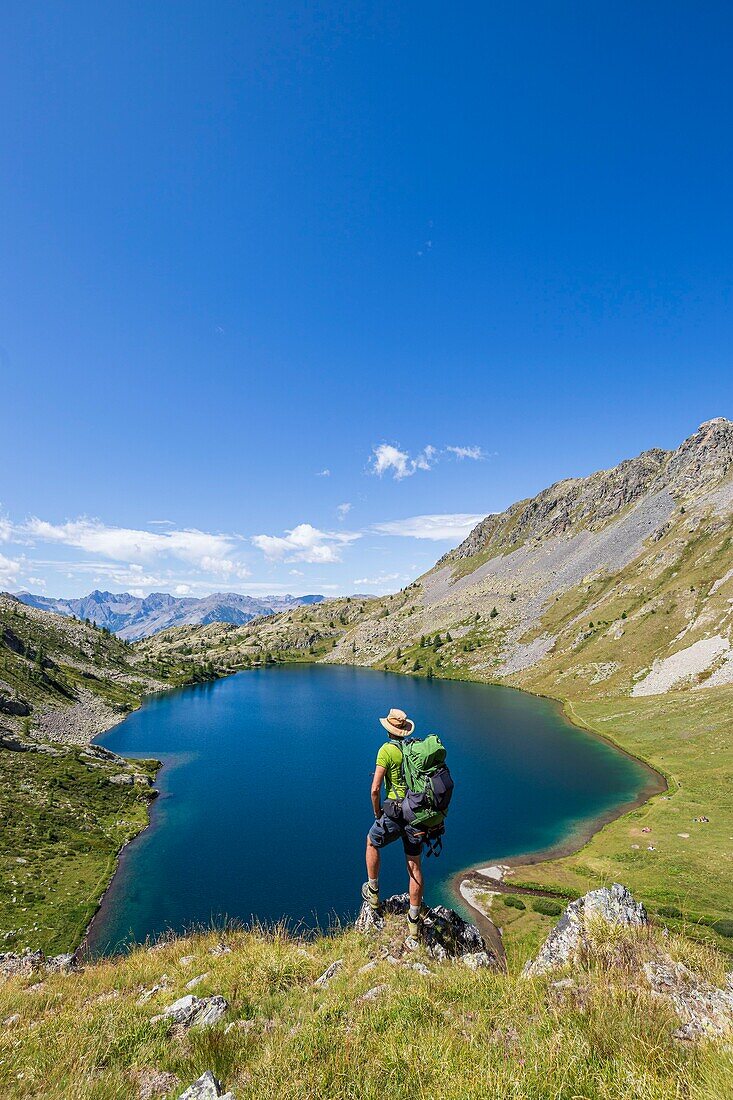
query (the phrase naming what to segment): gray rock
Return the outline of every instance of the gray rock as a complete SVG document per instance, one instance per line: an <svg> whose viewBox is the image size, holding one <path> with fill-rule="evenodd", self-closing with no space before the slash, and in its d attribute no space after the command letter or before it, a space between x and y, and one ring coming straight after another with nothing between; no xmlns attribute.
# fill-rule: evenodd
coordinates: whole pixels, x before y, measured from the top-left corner
<svg viewBox="0 0 733 1100"><path fill-rule="evenodd" d="M561 919L548 936L536 958L528 961L522 972L525 977L538 976L560 968L574 961L580 951L588 945L588 921L602 920L610 925L633 926L644 926L649 922L643 905L636 902L628 890L620 884L615 884L610 888L602 888L589 893L568 905Z"/></svg>
<svg viewBox="0 0 733 1100"><path fill-rule="evenodd" d="M0 975L6 977L29 976L45 967L46 957L42 951L33 952L28 949L19 954L10 952L6 953L0 953Z"/></svg>
<svg viewBox="0 0 733 1100"><path fill-rule="evenodd" d="M128 774L119 774L109 777L109 783L120 786L132 786L134 782L133 776Z"/></svg>
<svg viewBox="0 0 733 1100"><path fill-rule="evenodd" d="M388 985L384 984L380 984L370 989L357 999L360 1002L371 1002L376 1000L388 990Z"/></svg>
<svg viewBox="0 0 733 1100"><path fill-rule="evenodd" d="M78 965L75 956L71 953L65 953L47 959L46 964L46 968L49 972L64 973L68 973L78 969Z"/></svg>
<svg viewBox="0 0 733 1100"><path fill-rule="evenodd" d="M492 959L486 951L478 951L461 956L461 960L465 966L474 971L485 968L489 968L494 965Z"/></svg>
<svg viewBox="0 0 733 1100"><path fill-rule="evenodd" d="M152 1018L151 1022L155 1023L164 1020L187 1029L192 1027L201 1028L212 1026L220 1021L228 1010L229 1006L226 1000L218 995L202 998L190 994L180 998L165 1009L163 1013Z"/></svg>
<svg viewBox="0 0 733 1100"><path fill-rule="evenodd" d="M484 941L477 927L463 920L454 910L440 905L427 910L422 923L421 943L427 954L438 961L445 961L479 953L487 955L490 965L496 965L496 959L490 948ZM385 900L379 912L375 912L365 901L355 924L358 931L368 934L380 933L385 927L385 917L391 915L406 916L409 908L409 895L404 894L391 897ZM405 944L413 950L421 945L416 941L411 942L409 938Z"/></svg>
<svg viewBox="0 0 733 1100"><path fill-rule="evenodd" d="M196 976L187 982L185 986L186 989L193 989L203 981L209 977L209 973L206 972Z"/></svg>
<svg viewBox="0 0 733 1100"><path fill-rule="evenodd" d="M211 1071L207 1070L204 1074L179 1096L178 1100L235 1100L234 1095L229 1092L223 1095L221 1083L216 1079Z"/></svg>
<svg viewBox="0 0 733 1100"><path fill-rule="evenodd" d="M331 980L341 968L343 965L344 959L337 959L313 982L314 986L321 988L327 988Z"/></svg>
<svg viewBox="0 0 733 1100"><path fill-rule="evenodd" d="M673 962L667 955L644 964L644 972L653 993L669 1000L683 1023L675 1033L676 1038L688 1041L704 1038L717 1038L733 1032L733 990L729 977L727 990L718 988L692 972L682 964Z"/></svg>

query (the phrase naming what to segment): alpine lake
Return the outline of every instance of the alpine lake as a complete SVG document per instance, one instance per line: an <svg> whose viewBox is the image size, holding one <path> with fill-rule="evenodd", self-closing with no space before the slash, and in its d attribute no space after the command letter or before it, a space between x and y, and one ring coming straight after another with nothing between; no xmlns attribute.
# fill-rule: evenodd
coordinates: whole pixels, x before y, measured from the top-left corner
<svg viewBox="0 0 733 1100"><path fill-rule="evenodd" d="M425 860L427 902L455 904L449 883L460 870L562 844L600 818L637 799L649 784L649 770L610 745L569 724L556 703L508 688L464 682L421 679L344 666L292 665L243 672L222 680L157 695L97 741L123 756L162 760L149 827L126 848L86 941L91 954L109 954L162 933L235 922L286 922L292 928L326 927L352 919L359 907L364 871L365 835L373 819L369 793L376 753L387 737L377 719L392 707L402 707L416 723L415 737L437 732L446 746L455 786L441 858ZM407 889L402 844L398 841L383 852L381 883L383 897Z"/></svg>

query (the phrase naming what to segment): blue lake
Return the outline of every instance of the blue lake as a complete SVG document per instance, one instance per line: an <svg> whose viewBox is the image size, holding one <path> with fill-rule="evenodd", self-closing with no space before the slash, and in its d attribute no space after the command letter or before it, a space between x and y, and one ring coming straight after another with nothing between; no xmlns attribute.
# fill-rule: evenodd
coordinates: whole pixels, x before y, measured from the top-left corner
<svg viewBox="0 0 733 1100"><path fill-rule="evenodd" d="M643 766L568 723L555 704L508 688L406 677L350 667L302 665L247 671L226 679L153 697L99 742L125 756L154 757L163 761L150 827L128 847L90 935L91 951L109 952L163 932L232 919L328 925L334 918L347 919L358 909L365 835L372 820L369 791L376 752L386 738L377 718L396 705L416 720L416 737L434 731L444 740L456 787L441 858L426 860L428 903L446 900L450 876L471 865L542 849L561 842L590 820L636 798L650 780ZM385 892L405 889L404 860L399 842L384 853L382 881Z"/></svg>

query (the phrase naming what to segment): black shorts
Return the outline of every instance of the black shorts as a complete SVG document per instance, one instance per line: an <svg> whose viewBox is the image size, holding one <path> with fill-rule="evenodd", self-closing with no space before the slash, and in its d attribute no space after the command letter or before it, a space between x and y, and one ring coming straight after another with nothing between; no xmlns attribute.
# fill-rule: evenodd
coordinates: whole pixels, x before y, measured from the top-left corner
<svg viewBox="0 0 733 1100"><path fill-rule="evenodd" d="M380 818L375 821L368 833L368 838L373 847L381 849L401 837L405 854L412 857L418 857L422 851L422 837L412 826L404 822L394 820L383 813Z"/></svg>

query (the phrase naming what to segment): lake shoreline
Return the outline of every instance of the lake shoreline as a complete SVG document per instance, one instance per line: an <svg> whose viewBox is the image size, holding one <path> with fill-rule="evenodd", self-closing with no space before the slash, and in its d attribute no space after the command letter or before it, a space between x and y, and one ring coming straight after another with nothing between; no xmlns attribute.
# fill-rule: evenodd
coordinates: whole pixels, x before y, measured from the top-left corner
<svg viewBox="0 0 733 1100"><path fill-rule="evenodd" d="M467 880L471 886L484 885L487 890L502 893L512 893L512 887L505 882L505 876L518 866L528 867L543 863L549 863L577 853L585 847L593 837L609 824L627 815L645 804L652 798L670 790L666 776L647 761L618 744L613 738L587 726L574 711L572 701L514 688L524 693L547 699L556 705L571 724L593 738L603 741L642 767L647 774L647 782L636 797L613 809L609 809L581 824L562 840L545 848L505 857L497 856L478 862L451 876L447 887L452 898L473 912L479 912L460 891L461 884ZM559 897L565 897L561 892L549 888L517 888L517 892ZM502 877L494 880L480 874L488 867L500 867L506 869Z"/></svg>
<svg viewBox="0 0 733 1100"><path fill-rule="evenodd" d="M573 705L554 698L515 688L520 694L543 698L552 703L569 723L594 738L605 743L643 767L648 778L637 797L595 816L554 845L548 848L521 853L501 860L505 866L529 865L559 858L576 851L609 822L626 814L666 788L666 779L645 761L628 752L609 738L589 728L575 716L569 708ZM119 877L129 856L132 844L155 825L155 811L151 805L147 825L120 849L112 875L86 928L75 954L83 958L95 950L94 930L107 908L115 903L113 885L119 881ZM465 897L460 894L460 884L466 879L481 882L477 869L486 865L489 860L483 859L450 876L444 887L459 904L471 908ZM149 698L169 695L173 688L151 693ZM509 687L503 684L486 684L482 681L473 681L482 686ZM106 730L97 736L102 739L110 730ZM480 914L485 921L487 914ZM446 683L452 678L445 676Z"/></svg>

